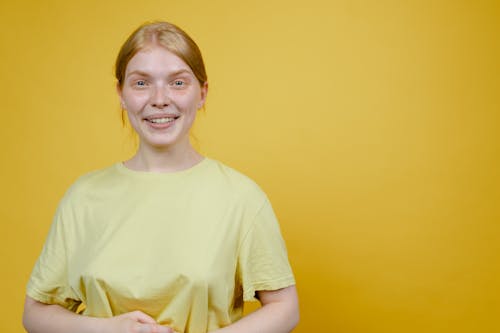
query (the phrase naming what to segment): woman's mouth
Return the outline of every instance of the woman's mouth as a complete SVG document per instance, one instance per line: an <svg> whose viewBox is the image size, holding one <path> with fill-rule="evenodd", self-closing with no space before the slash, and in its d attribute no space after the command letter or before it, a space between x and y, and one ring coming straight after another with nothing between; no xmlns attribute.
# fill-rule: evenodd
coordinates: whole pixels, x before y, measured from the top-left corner
<svg viewBox="0 0 500 333"><path fill-rule="evenodd" d="M145 118L144 119L149 125L151 127L157 129L165 129L173 125L173 123L180 117L178 116L169 115L167 116L157 116Z"/></svg>
<svg viewBox="0 0 500 333"><path fill-rule="evenodd" d="M178 119L175 117L164 117L164 118L146 119L148 121L152 123L159 124L169 123L175 121L173 120Z"/></svg>

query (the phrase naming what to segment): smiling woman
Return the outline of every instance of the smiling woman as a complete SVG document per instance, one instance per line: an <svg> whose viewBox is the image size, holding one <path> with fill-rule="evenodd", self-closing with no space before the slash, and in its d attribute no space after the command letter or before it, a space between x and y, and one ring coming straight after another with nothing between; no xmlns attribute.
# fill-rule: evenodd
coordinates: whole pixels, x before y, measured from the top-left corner
<svg viewBox="0 0 500 333"><path fill-rule="evenodd" d="M128 39L124 44L117 58L115 73L117 80L117 91L121 98L122 107L126 110L130 123L139 136L140 142L139 154L124 164L128 167L135 170L152 167L143 152L158 149L165 152L170 151L175 147L175 151L182 151L190 156L190 160L183 168L201 161L201 157L191 146L189 140L189 132L196 116L196 111L202 107L205 101L208 88L207 75L201 53L195 42L182 30L171 24L163 22L146 25L138 28Z"/></svg>
<svg viewBox="0 0 500 333"><path fill-rule="evenodd" d="M174 146L179 150L190 151L189 131L192 126L198 109L202 107L207 93L207 83L200 84L189 66L180 58L161 46L152 45L137 53L128 64L125 74L125 78L122 87L118 86L118 92L121 98L122 105L127 111L131 125L139 135L141 150L149 150L154 149L167 150ZM141 161L133 160L126 164L132 168Z"/></svg>
<svg viewBox="0 0 500 333"><path fill-rule="evenodd" d="M298 305L294 278L277 221L267 197L252 180L219 162L200 155L190 144L189 133L198 111L204 104L209 88L201 54L196 45L186 33L170 23L158 22L145 25L136 30L122 47L116 63L117 92L140 142L137 153L128 160L82 176L67 192L58 208L47 240L28 283L23 322L29 333L87 332L125 333L172 332L201 333L290 332L298 322ZM244 301L259 299L263 307L242 319Z"/></svg>

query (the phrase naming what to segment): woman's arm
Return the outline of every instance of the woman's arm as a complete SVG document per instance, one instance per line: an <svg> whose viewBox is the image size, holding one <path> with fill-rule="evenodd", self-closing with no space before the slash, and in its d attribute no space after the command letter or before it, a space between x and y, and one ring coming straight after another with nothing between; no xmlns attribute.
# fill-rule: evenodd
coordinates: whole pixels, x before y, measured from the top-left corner
<svg viewBox="0 0 500 333"><path fill-rule="evenodd" d="M261 308L250 314L244 317L240 320L222 329L215 331L217 333L288 333L292 331L298 323L299 317L299 310L297 293L295 286L291 286L275 291L258 291L257 294L262 306Z"/></svg>
<svg viewBox="0 0 500 333"><path fill-rule="evenodd" d="M65 333L69 332L76 333L172 333L173 329L157 324L154 319L139 311L136 311L110 318L96 318L79 315L68 310L58 305L50 305L38 302L26 295L23 317L23 325L28 333Z"/></svg>

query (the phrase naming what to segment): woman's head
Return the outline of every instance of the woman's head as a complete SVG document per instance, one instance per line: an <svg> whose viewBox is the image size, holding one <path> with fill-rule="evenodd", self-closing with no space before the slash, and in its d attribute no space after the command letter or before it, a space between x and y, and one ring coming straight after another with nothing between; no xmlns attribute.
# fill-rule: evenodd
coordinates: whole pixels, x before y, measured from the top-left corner
<svg viewBox="0 0 500 333"><path fill-rule="evenodd" d="M154 46L160 46L182 59L191 69L202 87L207 81L207 77L205 68L201 53L195 42L181 29L173 24L166 22L145 23L133 32L122 46L115 63L115 76L117 80L118 87L122 89L125 76L126 68L130 60L136 53L146 48Z"/></svg>
<svg viewBox="0 0 500 333"><path fill-rule="evenodd" d="M150 147L156 149L174 147L183 147L189 150L189 133L198 110L203 107L206 98L208 86L206 74L200 51L191 38L179 28L169 23L163 22L158 22L143 25L133 32L121 48L116 63L117 90L122 104L122 122L124 118L123 110L126 110L130 124L140 138L140 147Z"/></svg>

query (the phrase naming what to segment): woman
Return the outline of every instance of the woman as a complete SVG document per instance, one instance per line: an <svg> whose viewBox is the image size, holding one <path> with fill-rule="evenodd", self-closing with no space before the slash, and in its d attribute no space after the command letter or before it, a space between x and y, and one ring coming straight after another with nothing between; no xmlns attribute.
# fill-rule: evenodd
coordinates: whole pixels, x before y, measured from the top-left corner
<svg viewBox="0 0 500 333"><path fill-rule="evenodd" d="M117 89L121 104L139 138L139 149L130 160L88 174L77 180L64 196L58 208L47 240L28 283L23 323L29 333L83 332L121 333L178 332L203 333L290 332L298 322L298 305L294 278L287 259L286 251L274 213L264 193L248 178L217 161L201 156L190 144L189 133L198 110L203 107L208 91L207 78L201 54L197 46L184 31L164 21L140 26L123 45L116 62ZM257 299L263 304L260 309L242 319L243 301Z"/></svg>

